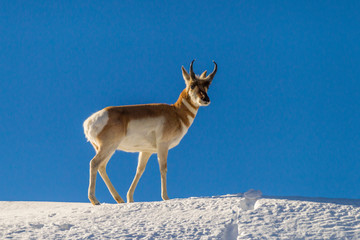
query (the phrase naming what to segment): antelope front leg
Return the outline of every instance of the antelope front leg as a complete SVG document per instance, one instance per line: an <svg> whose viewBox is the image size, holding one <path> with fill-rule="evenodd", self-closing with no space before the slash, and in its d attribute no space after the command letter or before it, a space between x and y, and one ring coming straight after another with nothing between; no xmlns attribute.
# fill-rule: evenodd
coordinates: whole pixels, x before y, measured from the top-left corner
<svg viewBox="0 0 360 240"><path fill-rule="evenodd" d="M167 160L168 150L168 146L160 145L158 148L158 159L161 176L161 191L162 199L165 200L169 200L169 198L167 194L166 180L167 168Z"/></svg>

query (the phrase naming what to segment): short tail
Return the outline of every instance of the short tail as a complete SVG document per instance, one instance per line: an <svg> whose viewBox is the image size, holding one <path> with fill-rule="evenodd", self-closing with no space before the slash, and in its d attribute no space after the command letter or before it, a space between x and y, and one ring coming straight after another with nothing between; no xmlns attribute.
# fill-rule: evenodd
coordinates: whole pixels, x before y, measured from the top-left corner
<svg viewBox="0 0 360 240"><path fill-rule="evenodd" d="M109 118L108 116L108 112L107 111L103 109L93 114L83 122L84 133L87 139L87 141L97 144L96 140L98 135L103 129L107 123Z"/></svg>

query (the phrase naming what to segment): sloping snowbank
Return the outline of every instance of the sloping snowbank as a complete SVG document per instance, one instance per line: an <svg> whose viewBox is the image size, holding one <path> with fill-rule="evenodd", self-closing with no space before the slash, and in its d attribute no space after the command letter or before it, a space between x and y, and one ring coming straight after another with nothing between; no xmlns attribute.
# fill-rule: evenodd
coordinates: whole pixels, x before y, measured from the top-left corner
<svg viewBox="0 0 360 240"><path fill-rule="evenodd" d="M177 199L161 202L143 202L128 204L103 204L99 206L93 206L89 203L28 202L0 202L0 239L159 239L256 239L260 238L295 239L340 239L349 238L360 239L360 200L351 200L296 198L291 199L266 197L258 200L253 207L254 209L244 207L244 198L242 194L213 197Z"/></svg>

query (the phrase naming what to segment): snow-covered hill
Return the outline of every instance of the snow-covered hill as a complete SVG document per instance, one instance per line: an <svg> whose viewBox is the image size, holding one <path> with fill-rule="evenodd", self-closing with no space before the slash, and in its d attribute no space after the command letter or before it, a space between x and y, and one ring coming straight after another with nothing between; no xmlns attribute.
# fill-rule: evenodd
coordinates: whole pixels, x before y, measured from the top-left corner
<svg viewBox="0 0 360 240"><path fill-rule="evenodd" d="M143 202L128 204L103 204L99 206L93 206L89 203L30 202L0 202L0 239L261 239L360 239L360 200L332 199L306 198L286 198L264 197L257 200L249 193L246 198L242 194L211 197L180 199L158 202Z"/></svg>

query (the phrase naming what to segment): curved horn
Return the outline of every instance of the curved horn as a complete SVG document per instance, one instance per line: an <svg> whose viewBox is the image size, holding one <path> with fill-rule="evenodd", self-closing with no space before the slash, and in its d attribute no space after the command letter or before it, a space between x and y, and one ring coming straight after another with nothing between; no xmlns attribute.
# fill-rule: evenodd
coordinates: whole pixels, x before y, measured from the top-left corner
<svg viewBox="0 0 360 240"><path fill-rule="evenodd" d="M192 80L195 81L196 79L195 72L194 74L193 67L193 63L195 60L195 59L191 62L190 67L190 75Z"/></svg>
<svg viewBox="0 0 360 240"><path fill-rule="evenodd" d="M215 75L217 71L217 65L215 61L214 62L213 60L214 66L215 64L214 69L212 73L207 76L209 77L205 77L207 78L204 80L209 81L211 82Z"/></svg>

